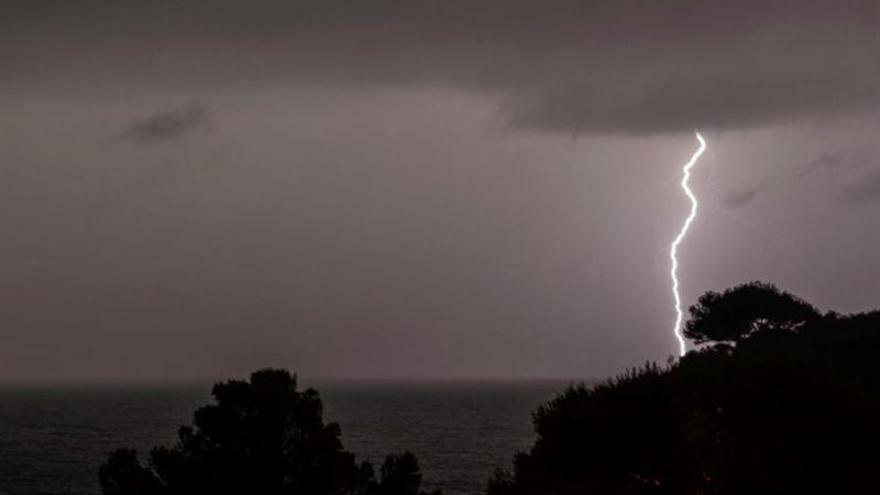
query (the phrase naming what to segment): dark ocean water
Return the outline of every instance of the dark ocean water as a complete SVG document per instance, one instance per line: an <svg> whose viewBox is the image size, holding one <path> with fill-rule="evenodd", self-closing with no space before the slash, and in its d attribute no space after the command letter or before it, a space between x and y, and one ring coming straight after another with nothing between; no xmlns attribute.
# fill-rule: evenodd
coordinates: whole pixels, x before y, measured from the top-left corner
<svg viewBox="0 0 880 495"><path fill-rule="evenodd" d="M362 459L368 458L378 465L387 453L410 450L418 456L424 475L424 489L440 488L448 495L481 493L495 467L508 467L515 452L527 448L534 439L530 421L530 411L569 384L564 381L498 381L494 382L320 382L307 384L318 388L325 403L325 420L340 422L344 446ZM95 386L38 387L0 386L0 495L24 495L97 494L96 470L108 452L120 447L132 447L145 454L153 445L173 443L179 425L189 423L193 409L210 401L209 384L194 386Z"/></svg>

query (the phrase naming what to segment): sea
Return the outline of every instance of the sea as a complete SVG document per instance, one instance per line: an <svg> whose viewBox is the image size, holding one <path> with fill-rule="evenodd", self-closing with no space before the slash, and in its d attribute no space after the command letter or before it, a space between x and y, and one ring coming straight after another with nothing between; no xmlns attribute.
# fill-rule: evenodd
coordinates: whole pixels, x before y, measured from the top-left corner
<svg viewBox="0 0 880 495"><path fill-rule="evenodd" d="M488 480L496 468L510 468L514 454L529 447L535 438L531 422L531 411L569 386L572 380L424 381L367 381L325 380L305 384L319 390L324 403L325 420L340 423L344 447L357 455L358 460L370 460L378 469L386 454L408 450L417 455L423 475L423 490L441 489L447 495L483 494ZM0 385L0 495L74 495L99 494L96 471L109 452L123 447L136 449L143 459L154 445L173 445L179 425L190 424L194 409L210 402L210 383L169 385L141 384L134 385L86 384L57 386L41 385Z"/></svg>

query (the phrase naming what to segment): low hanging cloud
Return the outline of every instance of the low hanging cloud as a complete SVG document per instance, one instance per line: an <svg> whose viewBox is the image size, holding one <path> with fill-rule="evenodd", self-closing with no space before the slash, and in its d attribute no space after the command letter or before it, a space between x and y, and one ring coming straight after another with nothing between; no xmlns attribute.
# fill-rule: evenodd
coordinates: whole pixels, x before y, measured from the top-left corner
<svg viewBox="0 0 880 495"><path fill-rule="evenodd" d="M806 173L813 171L823 169L828 170L855 170L864 168L871 165L871 162L867 156L840 151L829 152L824 153L806 164Z"/></svg>
<svg viewBox="0 0 880 495"><path fill-rule="evenodd" d="M850 183L842 188L840 196L844 200L857 203L872 202L880 200L880 168L873 168L868 173L864 174L857 180Z"/></svg>
<svg viewBox="0 0 880 495"><path fill-rule="evenodd" d="M0 86L16 93L51 90L55 93L99 91L107 93L135 85L157 93L187 87L201 90L302 85L339 88L373 86L454 88L499 97L511 126L579 134L647 134L702 129L738 129L815 119L821 121L876 111L880 105L880 41L875 2L868 0L674 0L670 1L498 0L376 0L289 0L150 2L131 0L52 3L8 0L0 9ZM171 124L146 125L132 136L162 139L185 127L170 119ZM64 82L63 88L50 87L56 79Z"/></svg>
<svg viewBox="0 0 880 495"><path fill-rule="evenodd" d="M152 144L177 139L198 130L207 130L209 126L209 117L207 109L199 103L193 103L186 106L156 113L147 117L136 119L130 123L120 137L123 139L146 144Z"/></svg>
<svg viewBox="0 0 880 495"><path fill-rule="evenodd" d="M807 163L807 170L824 169L835 169L848 164L846 156L842 151L835 151L833 152L828 152L824 153L813 160Z"/></svg>
<svg viewBox="0 0 880 495"><path fill-rule="evenodd" d="M758 194L759 190L757 187L744 188L734 189L728 192L724 197L722 203L723 206L728 209L734 209L742 207L754 200Z"/></svg>

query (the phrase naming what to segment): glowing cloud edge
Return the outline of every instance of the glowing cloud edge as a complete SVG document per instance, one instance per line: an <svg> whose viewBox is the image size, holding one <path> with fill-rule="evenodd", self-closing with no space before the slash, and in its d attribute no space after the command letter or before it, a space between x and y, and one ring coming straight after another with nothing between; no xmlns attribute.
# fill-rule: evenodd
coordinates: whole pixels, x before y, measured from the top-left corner
<svg viewBox="0 0 880 495"><path fill-rule="evenodd" d="M677 276L678 264L677 253L678 247L685 237L690 226L697 214L699 205L697 198L689 187L689 181L692 168L706 149L706 142L698 131L694 133L700 145L690 159L682 168L683 176L681 183L681 187L691 202L691 209L679 232L671 244L669 254L671 262L670 276L672 280L672 288L675 304L676 318L673 330L679 344L679 355L684 356L686 352L686 344L682 330L683 314L681 306L681 298L679 292L679 281Z"/></svg>

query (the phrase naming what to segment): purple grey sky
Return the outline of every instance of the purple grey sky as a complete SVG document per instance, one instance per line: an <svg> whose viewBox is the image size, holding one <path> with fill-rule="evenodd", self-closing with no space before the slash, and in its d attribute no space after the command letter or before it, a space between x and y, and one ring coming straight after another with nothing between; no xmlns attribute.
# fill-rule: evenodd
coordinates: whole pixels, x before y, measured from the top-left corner
<svg viewBox="0 0 880 495"><path fill-rule="evenodd" d="M684 301L691 304L702 292L756 279L771 281L823 307L852 312L880 307L880 126L880 4L873 1L631 1L299 0L63 1L7 0L0 4L0 370L0 380L167 379L240 375L260 366L284 366L310 377L595 377L676 353L666 249L690 206L678 187L680 167L696 146L692 131L700 128L710 145L692 180L703 207L680 251Z"/></svg>

